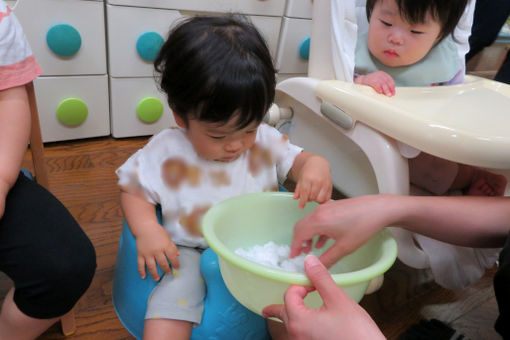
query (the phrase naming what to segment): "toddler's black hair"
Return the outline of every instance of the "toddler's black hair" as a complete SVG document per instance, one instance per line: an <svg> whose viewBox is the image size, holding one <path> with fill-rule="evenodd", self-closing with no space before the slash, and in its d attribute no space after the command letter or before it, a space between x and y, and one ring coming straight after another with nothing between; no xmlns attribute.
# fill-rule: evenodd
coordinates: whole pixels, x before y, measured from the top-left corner
<svg viewBox="0 0 510 340"><path fill-rule="evenodd" d="M263 38L254 26L244 16L230 14L223 16L194 16L181 21L171 30L168 38L162 47L154 63L156 74L160 88L167 94L168 102L173 111L187 123L191 119L215 123L227 122L234 116L237 120L237 127L243 128L254 122L261 122L266 112L272 104L275 94L275 70L270 53Z"/></svg>
<svg viewBox="0 0 510 340"><path fill-rule="evenodd" d="M462 15L466 7L468 0L395 0L401 16L407 21L413 24L425 22L426 15L430 12L432 18L441 24L441 30L438 38L438 42L445 38L450 34L452 34ZM374 7L377 2L383 0L367 0L366 5L366 12L368 20L369 20Z"/></svg>

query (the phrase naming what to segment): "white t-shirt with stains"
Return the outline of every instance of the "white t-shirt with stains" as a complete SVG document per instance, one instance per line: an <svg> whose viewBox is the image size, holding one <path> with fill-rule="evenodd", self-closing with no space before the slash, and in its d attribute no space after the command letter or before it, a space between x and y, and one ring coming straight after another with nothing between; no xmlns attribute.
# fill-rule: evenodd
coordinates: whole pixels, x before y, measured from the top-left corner
<svg viewBox="0 0 510 340"><path fill-rule="evenodd" d="M184 246L206 248L207 244L200 232L200 220L203 215L213 204L241 194L278 190L278 183L283 183L297 156L303 149L290 143L287 137L274 128L262 123L258 129L254 147L232 162L222 162L206 160L198 156L183 129L177 128L167 129L152 137L148 144L131 156L116 172L119 178L118 184L123 187L141 190L149 203L161 205L164 226L176 244Z"/></svg>

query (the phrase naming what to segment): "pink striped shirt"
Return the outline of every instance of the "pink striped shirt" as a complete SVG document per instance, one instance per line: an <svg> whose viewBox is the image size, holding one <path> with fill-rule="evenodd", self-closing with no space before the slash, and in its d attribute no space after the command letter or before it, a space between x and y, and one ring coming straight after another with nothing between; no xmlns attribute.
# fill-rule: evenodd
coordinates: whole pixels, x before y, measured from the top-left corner
<svg viewBox="0 0 510 340"><path fill-rule="evenodd" d="M3 0L0 0L0 90L23 85L30 82L42 74L42 70L35 58L27 41L20 24L10 8L6 4Z"/></svg>

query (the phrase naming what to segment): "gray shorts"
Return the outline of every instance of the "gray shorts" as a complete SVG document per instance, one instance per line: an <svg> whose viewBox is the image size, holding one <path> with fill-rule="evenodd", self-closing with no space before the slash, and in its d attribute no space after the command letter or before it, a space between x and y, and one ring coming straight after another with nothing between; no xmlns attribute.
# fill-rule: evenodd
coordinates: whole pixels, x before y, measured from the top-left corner
<svg viewBox="0 0 510 340"><path fill-rule="evenodd" d="M201 251L193 248L178 246L180 267L178 271L173 270L172 274L165 275L153 290L147 302L147 309L145 319L167 319L182 320L192 322L196 326L200 324L203 311L203 307L206 289L205 284L200 271L200 261Z"/></svg>

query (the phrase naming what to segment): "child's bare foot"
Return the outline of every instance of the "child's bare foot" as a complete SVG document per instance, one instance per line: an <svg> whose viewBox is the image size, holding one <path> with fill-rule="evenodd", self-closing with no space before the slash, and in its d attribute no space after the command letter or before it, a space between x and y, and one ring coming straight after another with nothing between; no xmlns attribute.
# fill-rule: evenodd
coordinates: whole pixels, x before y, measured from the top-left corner
<svg viewBox="0 0 510 340"><path fill-rule="evenodd" d="M473 177L472 183L467 191L467 195L476 196L503 196L506 188L507 181L505 177L501 175L494 174L485 170L477 169Z"/></svg>

